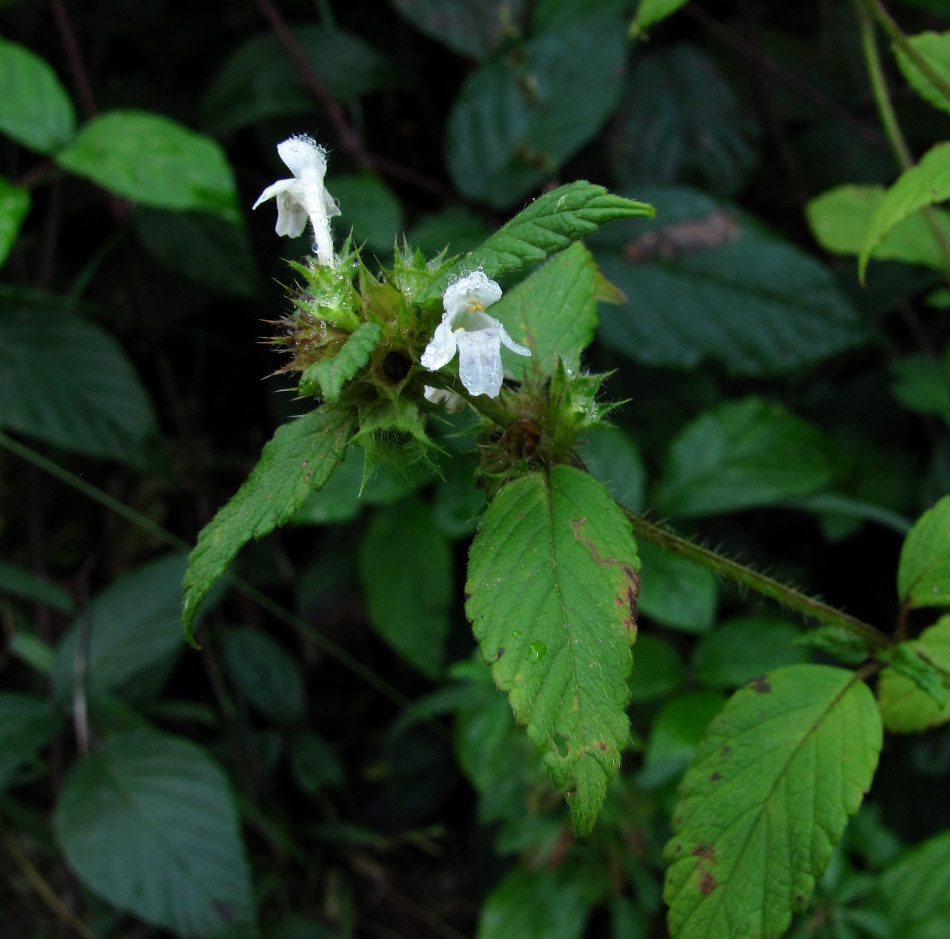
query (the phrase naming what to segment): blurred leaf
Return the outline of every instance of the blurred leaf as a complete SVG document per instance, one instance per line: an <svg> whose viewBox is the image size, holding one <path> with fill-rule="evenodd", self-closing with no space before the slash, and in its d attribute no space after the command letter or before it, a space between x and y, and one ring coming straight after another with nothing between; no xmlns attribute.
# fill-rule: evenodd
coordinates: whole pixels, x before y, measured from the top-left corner
<svg viewBox="0 0 950 939"><path fill-rule="evenodd" d="M338 224L343 231L351 227L355 244L365 244L370 251L386 254L391 253L393 246L402 235L403 223L402 207L396 195L378 176L367 174L337 177L329 181L329 188L341 206L342 214Z"/></svg>
<svg viewBox="0 0 950 939"><path fill-rule="evenodd" d="M271 637L251 627L227 629L223 634L223 645L230 676L235 684L253 707L272 722L279 725L299 723L304 717L306 705L303 675L299 661L279 643Z"/></svg>
<svg viewBox="0 0 950 939"><path fill-rule="evenodd" d="M579 454L589 472L603 484L615 502L635 512L640 512L645 508L646 470L640 450L636 443L620 428L602 425L590 428L579 448Z"/></svg>
<svg viewBox="0 0 950 939"><path fill-rule="evenodd" d="M450 255L471 251L487 239L492 233L478 215L469 209L459 206L450 206L438 212L424 217L408 232L406 237L409 244L414 245L427 256L433 256L447 248Z"/></svg>
<svg viewBox="0 0 950 939"><path fill-rule="evenodd" d="M810 656L808 648L794 643L802 634L802 628L787 620L764 616L744 616L726 620L700 639L693 653L691 669L697 681L716 687L733 689L768 671L789 665L807 662Z"/></svg>
<svg viewBox="0 0 950 939"><path fill-rule="evenodd" d="M96 752L82 757L68 770L54 818L57 837L70 865L85 885L108 902L154 926L169 929L179 935L229 939L253 939L257 934L254 891L229 784L223 772L202 748L183 740L146 731L112 737Z"/></svg>
<svg viewBox="0 0 950 939"><path fill-rule="evenodd" d="M300 379L301 395L317 395L322 393L327 402L334 403L338 400L343 385L357 374L366 364L380 339L382 328L378 323L363 322L350 334L338 352L330 358L322 360L307 368Z"/></svg>
<svg viewBox="0 0 950 939"><path fill-rule="evenodd" d="M917 164L904 171L886 193L872 215L859 255L859 274L863 282L867 265L874 251L887 234L901 221L924 207L950 198L950 142L934 145Z"/></svg>
<svg viewBox="0 0 950 939"><path fill-rule="evenodd" d="M46 606L65 613L73 613L76 608L71 594L48 579L16 565L0 561L0 595L14 596Z"/></svg>
<svg viewBox="0 0 950 939"><path fill-rule="evenodd" d="M643 584L639 598L640 609L643 614L667 626L687 632L702 633L709 629L715 621L719 595L719 585L713 572L688 560L644 542L640 547L643 564L642 578Z"/></svg>
<svg viewBox="0 0 950 939"><path fill-rule="evenodd" d="M937 74L945 82L950 83L950 32L938 33L930 31L906 37L913 48ZM898 64L906 80L918 93L925 100L935 107L946 112L950 112L950 101L931 81L899 46L895 44L894 51Z"/></svg>
<svg viewBox="0 0 950 939"><path fill-rule="evenodd" d="M45 61L23 46L0 39L0 131L30 149L46 154L52 153L69 141L75 130L75 117L73 107L68 95L53 70Z"/></svg>
<svg viewBox="0 0 950 939"><path fill-rule="evenodd" d="M194 132L163 116L147 112L129 110L107 112L87 122L68 146L56 154L56 160L64 169L88 178L108 191L143 205L172 210L206 210L235 222L240 218L236 203L237 194L232 170L220 145L209 137Z"/></svg>
<svg viewBox="0 0 950 939"><path fill-rule="evenodd" d="M721 692L705 690L691 690L680 693L665 703L653 723L645 754L644 768L638 776L640 784L651 788L668 783L676 779L690 763L709 723L722 711L727 698Z"/></svg>
<svg viewBox="0 0 950 939"><path fill-rule="evenodd" d="M0 267L4 264L15 242L22 223L28 213L31 199L29 190L12 184L0 177Z"/></svg>
<svg viewBox="0 0 950 939"><path fill-rule="evenodd" d="M859 255L873 214L884 198L885 187L866 185L844 185L828 191L813 199L806 206L806 213L813 235L822 247L831 252L847 255ZM939 245L921 213L915 213L894 226L874 250L872 257L879 260L896 260L911 264L918 264L942 271L945 266ZM950 240L950 213L935 209L934 214L945 236Z"/></svg>
<svg viewBox="0 0 950 939"><path fill-rule="evenodd" d="M575 242L502 296L492 307L492 314L505 326L512 338L532 349L533 355L529 358L506 359L507 364L515 366L515 373L551 373L559 357L570 371L579 367L581 353L592 341L597 322L596 279L597 268L589 251L579 242Z"/></svg>
<svg viewBox="0 0 950 939"><path fill-rule="evenodd" d="M524 724L533 747L541 754L556 786L574 783L567 798L576 835L591 831L609 782L616 774L629 734L626 679L631 667L630 646L636 635L635 608L639 561L629 524L597 481L574 467L554 466L546 473L531 473L504 487L486 510L470 552L466 610L484 658L501 690L506 691L518 722ZM497 590L498 582L506 583L506 591Z"/></svg>
<svg viewBox="0 0 950 939"><path fill-rule="evenodd" d="M602 340L641 364L691 369L708 357L720 363L731 376L776 375L813 365L868 340L867 332L830 271L805 252L765 231L731 207L690 189L642 187L640 193L656 201L662 226L628 222L609 228L589 243L605 276L624 291L629 301L625 307L603 310L599 330Z"/></svg>
<svg viewBox="0 0 950 939"><path fill-rule="evenodd" d="M260 286L255 260L244 228L205 212L163 211L139 206L132 217L138 239L148 254L169 270L181 274L211 291L228 295L248 297L258 294Z"/></svg>
<svg viewBox="0 0 950 939"><path fill-rule="evenodd" d="M454 591L453 564L449 543L433 524L431 509L418 498L409 498L377 512L370 524L360 549L360 572L369 619L377 634L414 666L431 678L440 674L450 624L449 611Z"/></svg>
<svg viewBox="0 0 950 939"><path fill-rule="evenodd" d="M869 689L848 670L816 665L794 665L766 674L735 693L704 735L695 758L680 787L681 800L673 817L674 835L664 851L668 863L664 897L670 905L669 926L672 937L755 935L767 939L783 936L794 911L804 911L818 877L822 876L850 815L856 811L872 780L882 742L880 716Z"/></svg>
<svg viewBox="0 0 950 939"><path fill-rule="evenodd" d="M21 765L33 759L61 729L62 719L50 701L24 694L9 692L0 692L0 788L5 787Z"/></svg>
<svg viewBox="0 0 950 939"><path fill-rule="evenodd" d="M0 297L0 423L7 431L16 431L65 448L98 457L118 460L136 466L145 466L145 445L157 428L151 404L135 370L115 340L96 324L61 312L64 301L52 297L35 302L12 291Z"/></svg>
<svg viewBox="0 0 950 939"><path fill-rule="evenodd" d="M287 521L300 506L309 492L322 487L343 458L353 427L353 416L348 411L324 409L313 411L280 427L265 447L254 470L232 499L221 508L209 524L204 527L190 556L184 580L183 626L186 638L191 642L195 615L208 592L246 541L260 538Z"/></svg>
<svg viewBox="0 0 950 939"><path fill-rule="evenodd" d="M312 733L299 733L290 737L288 752L291 771L298 787L308 795L313 796L329 787L336 788L343 786L346 781L345 770L335 749L324 738Z"/></svg>
<svg viewBox="0 0 950 939"><path fill-rule="evenodd" d="M669 642L649 634L639 634L636 645L635 665L629 683L631 703L635 704L666 697L681 688L684 678L682 661L678 652Z"/></svg>
<svg viewBox="0 0 950 939"><path fill-rule="evenodd" d="M685 4L688 0L640 0L634 22L634 28L637 33L644 32L651 26L667 18Z"/></svg>
<svg viewBox="0 0 950 939"><path fill-rule="evenodd" d="M762 505L770 505L820 490L832 481L837 467L831 442L817 427L793 414L780 404L753 397L737 401L728 401L701 415L682 430L671 445L655 495L655 505L662 514L685 517L727 513Z"/></svg>
<svg viewBox="0 0 950 939"><path fill-rule="evenodd" d="M224 137L242 128L261 124L268 119L283 116L313 114L314 95L308 88L300 69L278 36L269 31L248 40L229 57L209 85L200 102L203 125L208 133ZM391 81L393 76L384 57L358 36L344 30L316 25L292 27L293 35L307 53L309 61L332 98L345 102L351 102Z"/></svg>
<svg viewBox="0 0 950 939"><path fill-rule="evenodd" d="M895 397L908 408L919 413L938 415L950 426L950 345L937 360L925 354L907 356L893 361L890 366L894 376L893 392Z"/></svg>
<svg viewBox="0 0 950 939"><path fill-rule="evenodd" d="M916 640L899 644L896 648L890 664L881 671L878 682L877 695L884 726L888 731L902 733L919 732L946 722L950 717L950 704L947 700L947 690L942 676L934 665L950 671L950 616L944 616L934 625L924 630Z"/></svg>
<svg viewBox="0 0 950 939"><path fill-rule="evenodd" d="M652 206L613 195L603 188L583 181L577 181L542 195L494 233L480 246L455 262L447 271L437 277L418 300L422 302L441 296L448 284L466 272L479 267L492 277L538 262L570 246L572 242L591 234L600 226L617 219L633 217L650 217L655 214Z"/></svg>
<svg viewBox="0 0 950 939"><path fill-rule="evenodd" d="M448 3L443 0L393 0L393 4L400 14L422 32L444 44L460 55L477 59L482 59L499 50L507 40L518 35L525 19L528 5L526 0L454 0Z"/></svg>
<svg viewBox="0 0 950 939"><path fill-rule="evenodd" d="M737 98L715 63L692 45L681 44L649 51L639 58L627 82L627 90L608 141L608 153L620 187L636 191L644 185L682 183L729 195L740 189L754 167L756 156L754 145L755 122L744 113Z"/></svg>
<svg viewBox="0 0 950 939"><path fill-rule="evenodd" d="M900 556L897 579L898 596L902 604L912 608L943 606L950 606L950 496L945 496L919 518L904 542Z"/></svg>
<svg viewBox="0 0 950 939"><path fill-rule="evenodd" d="M882 899L887 915L889 934L904 939L939 939L945 929L950 913L950 831L943 831L904 854L885 872L877 892Z"/></svg>
<svg viewBox="0 0 950 939"><path fill-rule="evenodd" d="M483 200L495 208L505 208L525 197L558 172L559 166L597 133L619 101L626 49L622 22L613 18L591 17L580 30L574 24L542 33L512 53L494 58L472 74L463 85L448 119L446 147L450 171L458 189L468 198Z"/></svg>
<svg viewBox="0 0 950 939"><path fill-rule="evenodd" d="M113 692L138 702L156 691L183 645L180 628L181 602L181 582L185 569L185 559L178 555L165 555L120 578L96 596L58 644L52 675L55 698L63 704L71 704L77 673L77 655L87 694L91 697L101 697Z"/></svg>
<svg viewBox="0 0 950 939"><path fill-rule="evenodd" d="M473 471L473 466L469 461L457 458L450 460L444 471L444 481L435 491L433 505L433 520L437 527L448 537L454 539L473 533L486 504L486 495L485 490L477 486Z"/></svg>

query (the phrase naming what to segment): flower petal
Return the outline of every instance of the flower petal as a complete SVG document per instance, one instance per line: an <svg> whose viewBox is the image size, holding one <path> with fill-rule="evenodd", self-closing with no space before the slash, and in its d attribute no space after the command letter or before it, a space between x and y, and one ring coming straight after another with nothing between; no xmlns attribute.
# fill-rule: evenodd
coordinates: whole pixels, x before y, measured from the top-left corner
<svg viewBox="0 0 950 939"><path fill-rule="evenodd" d="M459 355L459 375L463 385L472 395L485 394L491 397L498 397L504 377L500 351L500 337L497 330L489 328L470 332L462 331L455 334Z"/></svg>
<svg viewBox="0 0 950 939"><path fill-rule="evenodd" d="M470 274L449 285L443 294L443 303L445 311L453 316L458 314L475 310L483 310L502 297L502 288L479 269Z"/></svg>
<svg viewBox="0 0 950 939"><path fill-rule="evenodd" d="M254 210L263 203L296 185L297 179L286 179L279 180L265 188L252 207Z"/></svg>
<svg viewBox="0 0 950 939"><path fill-rule="evenodd" d="M516 353L523 356L531 356L532 352L529 348L519 344L513 340L501 324L499 322L500 334L500 340L507 348Z"/></svg>
<svg viewBox="0 0 950 939"><path fill-rule="evenodd" d="M327 165L326 154L322 147L317 146L312 138L305 136L295 136L288 139L277 145L278 154L297 179L302 179L313 174L318 175L322 181L326 171Z"/></svg>
<svg viewBox="0 0 950 939"><path fill-rule="evenodd" d="M278 216L275 231L280 236L298 237L305 230L309 217L305 207L299 200L295 192L288 190L277 195Z"/></svg>
<svg viewBox="0 0 950 939"><path fill-rule="evenodd" d="M432 339L428 344L420 359L420 364L431 371L437 370L447 364L454 357L457 347L456 338L447 316L443 316L443 320L436 329Z"/></svg>

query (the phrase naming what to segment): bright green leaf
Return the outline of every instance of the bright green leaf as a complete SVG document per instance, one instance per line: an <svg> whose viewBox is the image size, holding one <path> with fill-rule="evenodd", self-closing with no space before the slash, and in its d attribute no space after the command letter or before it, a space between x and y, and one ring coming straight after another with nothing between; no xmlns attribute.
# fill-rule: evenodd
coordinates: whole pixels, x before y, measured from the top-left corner
<svg viewBox="0 0 950 939"><path fill-rule="evenodd" d="M950 496L946 496L920 516L902 546L897 576L898 596L901 602L911 608L943 606L950 606Z"/></svg>
<svg viewBox="0 0 950 939"><path fill-rule="evenodd" d="M255 901L245 850L240 838L238 817L227 778L203 748L182 740L148 731L114 736L99 749L74 763L64 781L55 815L56 835L69 864L85 885L116 907L152 925L173 931L176 935L228 939L252 939L257 936Z"/></svg>
<svg viewBox="0 0 950 939"><path fill-rule="evenodd" d="M736 688L762 673L780 667L806 662L810 656L807 647L794 643L802 634L802 629L788 620L764 616L745 616L727 620L716 626L714 630L702 637L694 650L691 667L697 681L715 687Z"/></svg>
<svg viewBox="0 0 950 939"><path fill-rule="evenodd" d="M30 207L30 193L28 189L13 185L0 176L0 267L5 262L14 244L22 223Z"/></svg>
<svg viewBox="0 0 950 939"><path fill-rule="evenodd" d="M0 39L0 131L32 150L47 154L51 153L68 142L75 131L75 117L73 107L69 97L52 68L42 59L23 46Z"/></svg>
<svg viewBox="0 0 950 939"><path fill-rule="evenodd" d="M931 148L916 165L904 171L889 189L872 215L859 256L859 274L862 280L869 260L875 249L894 226L923 207L950 199L950 143L940 143Z"/></svg>
<svg viewBox="0 0 950 939"><path fill-rule="evenodd" d="M950 84L950 32L939 33L929 31L906 37L913 48L945 83ZM950 112L950 100L911 59L900 47L895 44L894 50L897 61L905 78L921 97L935 107L946 112Z"/></svg>
<svg viewBox="0 0 950 939"><path fill-rule="evenodd" d="M359 564L369 619L377 634L409 662L425 674L434 677L440 673L450 624L449 612L454 590L452 554L448 540L434 525L430 508L418 498L410 498L377 512L369 526L360 549Z"/></svg>
<svg viewBox="0 0 950 939"><path fill-rule="evenodd" d="M890 731L905 733L917 732L946 722L950 717L950 705L947 701L947 691L942 674L934 666L950 671L950 616L944 616L934 625L924 630L915 641L900 644L895 651L895 659L899 650L905 650L901 661L894 661L880 672L877 693L885 728ZM935 696L944 698L942 704L935 700Z"/></svg>
<svg viewBox="0 0 950 939"><path fill-rule="evenodd" d="M944 935L950 915L950 832L944 831L903 854L881 879L878 893L884 901L887 916L888 934L903 939L939 939Z"/></svg>
<svg viewBox="0 0 950 939"><path fill-rule="evenodd" d="M40 750L45 747L62 726L62 719L50 701L23 694L10 692L0 692L0 789L7 784L21 765L33 759Z"/></svg>
<svg viewBox="0 0 950 939"><path fill-rule="evenodd" d="M649 27L667 18L685 4L688 0L640 0L633 25L635 32L639 33L643 32Z"/></svg>
<svg viewBox="0 0 950 939"><path fill-rule="evenodd" d="M63 168L89 179L111 192L143 205L173 210L206 210L233 220L240 218L236 206L236 188L232 170L222 149L217 142L158 114L129 110L104 113L85 124L68 147L56 154L56 160Z"/></svg>
<svg viewBox="0 0 950 939"><path fill-rule="evenodd" d="M596 134L613 111L619 99L625 63L626 47L623 23L615 17L591 15L580 30L575 23L547 30L520 46L516 53L499 55L474 72L464 84L448 117L446 146L450 171L458 189L468 198L486 201L494 208L504 208L524 198L557 172L560 165Z"/></svg>
<svg viewBox="0 0 950 939"><path fill-rule="evenodd" d="M820 665L794 665L761 676L736 693L708 729L680 789L681 801L673 817L675 835L664 850L669 866L663 895L670 905L669 926L673 938L753 936L769 939L783 935L794 911L803 911L851 815L856 811L871 782L882 742L880 715L869 689L849 671Z"/></svg>
<svg viewBox="0 0 950 939"><path fill-rule="evenodd" d="M528 5L526 0L460 0L450 3L439 0L394 0L393 4L400 14L422 32L444 44L458 54L469 58L482 59L500 49L519 29L524 22Z"/></svg>
<svg viewBox="0 0 950 939"><path fill-rule="evenodd" d="M713 572L690 561L644 542L640 547L643 564L643 586L639 600L640 610L648 617L664 625L687 632L702 633L712 626L716 617L719 595L719 585Z"/></svg>
<svg viewBox="0 0 950 939"><path fill-rule="evenodd" d="M300 380L301 393L307 395L323 394L328 402L336 402L346 381L354 377L361 368L366 365L381 336L382 328L378 323L365 322L360 324L349 336L338 353L331 358L323 360L307 368Z"/></svg>
<svg viewBox="0 0 950 939"><path fill-rule="evenodd" d="M63 302L52 298L37 305L12 293L0 299L0 425L67 449L141 466L145 464L145 446L156 427L150 401L134 369L117 343L97 324L60 312L56 305Z"/></svg>
<svg viewBox="0 0 950 939"><path fill-rule="evenodd" d="M482 653L500 689L507 692L516 718L525 726L532 745L541 754L556 785L572 787L567 797L576 834L591 831L609 781L616 775L628 735L626 678L631 668L631 644L635 638L639 560L628 522L596 479L572 467L554 466L547 472L530 474L504 487L487 509L471 549L466 608Z"/></svg>
<svg viewBox="0 0 950 939"><path fill-rule="evenodd" d="M695 185L722 194L732 194L740 190L755 166L757 124L752 113L743 105L714 60L687 42L647 49L643 57L638 56L605 146L619 187L636 191L644 185L680 183Z"/></svg>
<svg viewBox="0 0 950 939"><path fill-rule="evenodd" d="M431 299L441 295L449 282L461 276L462 272L480 268L491 277L541 261L550 255L569 247L571 243L595 232L599 226L620 218L655 216L652 206L613 195L603 188L584 181L576 181L545 194L532 203L492 235L480 246L459 260L447 271L433 282L422 299Z"/></svg>
<svg viewBox="0 0 950 939"><path fill-rule="evenodd" d="M192 550L184 580L183 624L186 638L191 642L194 618L203 599L243 545L251 539L259 539L288 520L299 507L309 492L322 487L344 455L353 427L353 415L346 410L319 409L281 426L264 448L259 462L241 488L200 533L196 547Z"/></svg>
<svg viewBox="0 0 950 939"><path fill-rule="evenodd" d="M181 604L181 582L185 569L185 559L178 555L165 555L120 578L96 596L59 643L52 673L55 697L63 704L71 704L77 675L77 657L82 649L82 681L89 697L102 697L112 691L137 702L157 690L183 646L180 628Z"/></svg>
<svg viewBox="0 0 950 939"><path fill-rule="evenodd" d="M560 356L568 369L578 369L581 353L592 341L597 322L597 304L595 298L597 287L596 266L590 253L582 243L575 242L503 296L491 309L491 314L503 323L512 338L532 349L532 358L517 357L517 363L505 357L507 364L516 366L518 370L550 372Z"/></svg>
<svg viewBox="0 0 950 939"><path fill-rule="evenodd" d="M224 654L232 680L251 705L272 722L279 725L298 723L303 719L306 707L304 680L299 658L295 657L273 638L251 627L240 627L225 631L223 637Z"/></svg>
<svg viewBox="0 0 950 939"><path fill-rule="evenodd" d="M862 185L844 185L828 191L813 199L806 206L806 215L814 237L823 248L834 253L846 255L859 255L867 230L875 211L885 197L885 190L882 186ZM891 229L872 253L873 259L894 260L926 266L936 270L944 270L944 260L938 243L922 215L917 212L899 222ZM946 238L950 239L950 213L943 210L935 210L935 217Z"/></svg>
<svg viewBox="0 0 950 939"><path fill-rule="evenodd" d="M818 428L788 411L783 405L753 397L723 404L703 414L685 427L672 443L655 496L655 503L661 514L683 517L725 513L778 502L817 491L832 482L836 467L831 443Z"/></svg>
<svg viewBox="0 0 950 939"><path fill-rule="evenodd" d="M627 294L627 306L602 310L599 333L602 340L640 364L691 369L707 358L722 364L730 375L753 376L781 374L811 365L867 341L868 334L858 314L841 291L833 274L812 256L768 231L733 207L694 190L675 187L639 187L636 193L657 205L661 224L631 221L612 226L588 242L604 275Z"/></svg>

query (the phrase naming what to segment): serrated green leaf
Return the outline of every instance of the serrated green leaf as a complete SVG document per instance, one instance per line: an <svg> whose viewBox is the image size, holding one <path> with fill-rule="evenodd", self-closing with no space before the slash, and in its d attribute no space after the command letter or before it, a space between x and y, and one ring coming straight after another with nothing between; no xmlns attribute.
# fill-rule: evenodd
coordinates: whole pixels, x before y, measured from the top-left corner
<svg viewBox="0 0 950 939"><path fill-rule="evenodd" d="M945 496L930 509L922 514L911 530L902 547L899 563L897 580L898 596L902 604L912 608L942 606L950 606L950 496Z"/></svg>
<svg viewBox="0 0 950 939"><path fill-rule="evenodd" d="M183 625L186 638L191 642L194 619L202 601L243 545L251 539L259 539L288 520L301 504L310 491L321 488L344 456L354 424L353 415L348 411L323 408L312 412L281 426L264 448L260 460L249 477L235 495L200 533L197 544L191 553L184 580Z"/></svg>
<svg viewBox="0 0 950 939"><path fill-rule="evenodd" d="M688 0L640 0L634 20L633 29L635 33L643 32L649 27L667 18L685 4Z"/></svg>
<svg viewBox="0 0 950 939"><path fill-rule="evenodd" d="M908 42L944 82L950 83L950 32L937 33L932 30L907 37ZM950 100L927 76L900 47L894 44L894 52L899 66L905 78L921 97L935 107L946 112L950 112Z"/></svg>
<svg viewBox="0 0 950 939"><path fill-rule="evenodd" d="M448 284L464 272L479 268L492 277L538 262L568 247L571 243L595 232L599 226L616 219L635 217L652 217L656 214L652 206L611 194L605 188L583 181L576 181L541 196L491 236L480 246L466 255L433 281L421 299L423 301L441 296Z"/></svg>
<svg viewBox="0 0 950 939"><path fill-rule="evenodd" d="M813 199L806 206L806 216L814 236L821 246L832 252L845 255L859 255L867 230L875 211L882 201L886 191L883 186L863 185L844 185L828 191ZM872 257L881 260L894 260L926 266L936 270L943 270L944 263L939 245L922 215L918 212L904 219L893 227L873 251ZM943 210L934 210L935 217L945 236L950 240L950 213Z"/></svg>
<svg viewBox="0 0 950 939"><path fill-rule="evenodd" d="M685 632L702 633L709 629L715 621L719 598L719 585L713 572L690 561L645 542L640 547L644 573L644 585L639 599L641 612L659 623Z"/></svg>
<svg viewBox="0 0 950 939"><path fill-rule="evenodd" d="M182 576L185 570L185 558L176 554L162 556L122 577L98 594L72 625L57 647L52 673L54 696L63 705L71 705L75 693L77 656L82 648L83 686L90 699L116 692L133 701L144 700L161 686L183 645L180 628Z"/></svg>
<svg viewBox="0 0 950 939"><path fill-rule="evenodd" d="M754 168L757 154L757 121L732 88L716 62L690 43L681 43L647 49L642 57L638 55L605 147L619 188L637 190L644 185L688 183L722 194L733 194L741 189Z"/></svg>
<svg viewBox="0 0 950 939"><path fill-rule="evenodd" d="M577 835L591 831L608 783L616 775L628 735L626 678L631 666L630 644L635 640L639 560L628 522L596 479L570 466L554 466L547 472L532 473L504 487L487 509L470 552L466 610L482 653L500 689L506 692L517 720L525 725L530 742L542 756L556 786L573 784L567 798Z"/></svg>
<svg viewBox="0 0 950 939"><path fill-rule="evenodd" d="M28 212L30 205L30 193L28 189L13 185L0 176L0 267L5 262L14 244L22 223Z"/></svg>
<svg viewBox="0 0 950 939"><path fill-rule="evenodd" d="M718 939L745 935L769 939L783 935L794 911L803 911L842 834L849 816L856 811L871 782L882 742L881 718L869 689L850 672L828 666L794 665L761 676L736 693L708 729L680 789L681 801L673 816L674 835L664 851L669 866L663 895L670 906L669 925L673 939Z"/></svg>
<svg viewBox="0 0 950 939"><path fill-rule="evenodd" d="M950 832L944 831L905 853L884 873L877 893L884 901L889 935L906 939L940 939L944 934L950 914Z"/></svg>
<svg viewBox="0 0 950 939"><path fill-rule="evenodd" d="M890 664L880 672L877 695L885 728L890 731L904 733L917 732L946 722L950 717L950 704L947 700L947 690L944 678L936 666L950 671L950 616L944 616L934 625L923 631L917 639L897 646Z"/></svg>
<svg viewBox="0 0 950 939"><path fill-rule="evenodd" d="M672 443L655 496L655 504L661 513L679 518L728 512L774 503L820 490L833 480L836 464L830 442L818 428L793 414L780 404L753 397L723 404L703 414L684 428Z"/></svg>
<svg viewBox="0 0 950 939"><path fill-rule="evenodd" d="M305 395L316 395L322 393L328 402L336 402L346 381L354 377L361 368L366 365L381 336L382 329L379 324L366 322L361 324L351 333L338 353L331 358L319 362L306 369L300 380L300 392Z"/></svg>
<svg viewBox="0 0 950 939"><path fill-rule="evenodd" d="M241 627L226 630L223 635L223 648L231 679L248 702L269 720L278 725L287 725L301 722L306 712L306 697L300 661L272 637L251 627Z"/></svg>
<svg viewBox="0 0 950 939"><path fill-rule="evenodd" d="M797 638L794 644L807 648L814 648L848 666L856 667L869 657L871 651L865 638L840 627L825 625L812 629Z"/></svg>
<svg viewBox="0 0 950 939"><path fill-rule="evenodd" d="M240 218L236 205L236 187L232 170L220 145L215 141L163 116L143 111L108 111L85 124L70 144L54 156L61 167L91 180L111 192L146 206L175 210L205 210L235 221Z"/></svg>
<svg viewBox="0 0 950 939"><path fill-rule="evenodd" d="M931 148L921 159L918 164L904 171L897 180L888 190L872 216L864 239L858 261L859 275L863 280L868 261L875 249L894 226L923 207L950 199L950 143L940 143Z"/></svg>
<svg viewBox="0 0 950 939"><path fill-rule="evenodd" d="M51 701L24 694L9 692L0 692L0 788L4 787L21 765L33 759L40 750L44 748L59 730L62 724L62 718Z"/></svg>
<svg viewBox="0 0 950 939"><path fill-rule="evenodd" d="M722 364L730 375L753 376L780 374L811 365L869 340L867 330L830 271L813 257L761 227L737 207L690 189L675 187L639 187L637 194L657 204L661 223L626 222L610 227L588 243L604 275L628 296L627 306L602 310L599 332L601 339L640 364L691 369L707 358Z"/></svg>
<svg viewBox="0 0 950 939"><path fill-rule="evenodd" d="M359 564L369 620L378 635L424 674L434 678L440 674L450 624L449 611L453 594L453 564L449 542L434 525L431 510L423 501L413 497L376 512L360 547Z"/></svg>
<svg viewBox="0 0 950 939"><path fill-rule="evenodd" d="M146 465L145 446L156 427L151 403L135 370L116 341L97 324L63 313L56 307L64 302L54 297L39 304L13 293L0 299L0 425L64 448L103 458L119 460L138 467Z"/></svg>
<svg viewBox="0 0 950 939"><path fill-rule="evenodd" d="M210 939L252 939L258 935L254 897L245 850L240 838L238 817L227 778L205 750L189 742L149 731L112 736L98 751L80 758L71 768L63 784L54 819L57 838L72 869L87 887L116 907L129 912L148 923L183 936L201 936Z"/></svg>
<svg viewBox="0 0 950 939"><path fill-rule="evenodd" d="M597 268L589 251L577 241L501 297L491 308L491 315L503 323L512 338L532 349L532 358L503 355L507 366L514 366L517 370L551 372L559 357L572 370L579 366L581 353L592 341L597 322Z"/></svg>
<svg viewBox="0 0 950 939"><path fill-rule="evenodd" d="M444 44L458 54L470 58L481 59L498 50L518 32L526 17L527 0L466 0L462 2L446 3L442 0L394 0L393 4L400 14L422 32Z"/></svg>
<svg viewBox="0 0 950 939"><path fill-rule="evenodd" d="M561 164L594 136L616 107L622 85L626 51L623 23L618 18L591 13L580 28L574 23L548 29L521 45L512 53L499 55L471 74L462 87L447 121L446 147L449 168L458 190L469 198L483 200L500 209L521 200L554 175Z"/></svg>
<svg viewBox="0 0 950 939"><path fill-rule="evenodd" d="M75 115L71 101L52 68L42 59L21 45L0 39L0 131L32 150L47 154L51 153L68 142L75 130Z"/></svg>

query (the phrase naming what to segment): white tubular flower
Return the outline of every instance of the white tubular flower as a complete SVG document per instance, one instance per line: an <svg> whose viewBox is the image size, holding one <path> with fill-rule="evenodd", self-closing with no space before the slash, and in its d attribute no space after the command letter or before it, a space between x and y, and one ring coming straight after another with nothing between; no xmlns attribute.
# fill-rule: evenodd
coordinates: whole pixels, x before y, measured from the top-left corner
<svg viewBox="0 0 950 939"><path fill-rule="evenodd" d="M314 248L319 264L335 266L329 218L340 214L339 206L326 190L324 182L327 166L326 151L308 136L295 136L284 141L276 147L280 156L295 178L279 180L265 189L254 204L254 209L269 199L276 197L278 212L276 231L278 235L297 237L303 232L309 219L314 229Z"/></svg>
<svg viewBox="0 0 950 939"><path fill-rule="evenodd" d="M483 311L503 295L500 286L481 271L477 270L449 286L443 294L444 315L420 360L421 364L432 372L448 364L458 350L459 358L459 376L465 388L473 395L484 394L494 398L499 395L504 376L501 357L501 344L522 356L531 356L531 350L514 342L501 323Z"/></svg>

